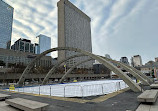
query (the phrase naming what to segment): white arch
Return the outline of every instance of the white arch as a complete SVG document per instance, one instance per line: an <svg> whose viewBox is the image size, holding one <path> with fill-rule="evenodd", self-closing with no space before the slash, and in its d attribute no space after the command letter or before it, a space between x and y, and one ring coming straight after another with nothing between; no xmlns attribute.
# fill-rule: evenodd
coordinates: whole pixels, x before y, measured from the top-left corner
<svg viewBox="0 0 158 111"><path fill-rule="evenodd" d="M22 74L22 75L19 80L18 84L21 86L23 83L25 79L26 73L27 75L33 66L34 66L35 62L45 55L51 52L55 51L66 50L78 52L86 55L98 61L111 70L119 76L132 90L136 92L140 92L141 90L140 86L138 85L129 77L123 72L111 63L104 59L98 56L91 53L77 48L67 47L56 47L58 48L53 48L46 51L37 56L31 63L27 66Z"/></svg>
<svg viewBox="0 0 158 111"><path fill-rule="evenodd" d="M131 74L139 80L145 85L150 85L148 82L148 80L145 80L147 79L141 76L131 69L131 67L128 67L128 65L122 63L111 59L109 59L105 57L100 56L106 60L116 64L120 66L126 70L127 71L131 73L129 74Z"/></svg>
<svg viewBox="0 0 158 111"><path fill-rule="evenodd" d="M54 66L50 69L43 81L42 83L43 85L46 84L51 75L55 72L56 68L58 67L64 62L68 60L73 58L83 56L87 56L83 54L77 54L79 55L75 55L68 57L67 58L60 61Z"/></svg>
<svg viewBox="0 0 158 111"><path fill-rule="evenodd" d="M67 75L71 73L74 68L83 63L87 62L94 59L90 58L89 59L82 61L78 63L77 63L69 69L66 73L67 74L64 74L62 78L61 78L59 82L61 83L65 78Z"/></svg>

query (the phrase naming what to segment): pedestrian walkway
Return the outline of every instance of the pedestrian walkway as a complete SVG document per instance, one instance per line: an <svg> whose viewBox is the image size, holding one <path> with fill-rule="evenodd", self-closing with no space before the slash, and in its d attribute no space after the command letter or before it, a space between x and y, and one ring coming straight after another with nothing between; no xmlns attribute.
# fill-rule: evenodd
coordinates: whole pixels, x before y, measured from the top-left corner
<svg viewBox="0 0 158 111"><path fill-rule="evenodd" d="M131 90L126 90L124 93L123 90L120 94L120 91L115 93L115 94L100 96L94 98L96 99L92 99L95 97L88 97L88 101L86 98L64 98L60 97L56 98L49 96L35 95L31 95L22 93L18 93L5 91L0 91L0 93L4 94L8 94L11 95L12 98L17 98L17 97L40 102L49 104L49 105L46 110L47 111L84 111L123 111L130 110L135 111L138 106L139 106L139 102L137 100L137 96L141 94L140 93L136 93ZM19 111L16 109L12 110L15 111ZM9 107L11 106L7 106L5 107ZM4 108L4 106L1 107ZM4 111L2 110L0 110L0 111ZM1 102L0 104L2 104ZM5 111L7 111L6 109ZM12 111L11 109L10 111ZM61 99L58 99L59 98ZM103 98L105 99L102 99ZM69 100L70 99L72 100Z"/></svg>
<svg viewBox="0 0 158 111"><path fill-rule="evenodd" d="M0 111L22 111L18 109L17 109L13 107L12 107L6 103L4 102L6 101L0 101Z"/></svg>
<svg viewBox="0 0 158 111"><path fill-rule="evenodd" d="M49 104L39 102L26 99L20 98L15 98L13 99L9 99L5 100L5 104L6 103L16 108L26 111L41 111L45 110L48 105Z"/></svg>
<svg viewBox="0 0 158 111"><path fill-rule="evenodd" d="M140 104L136 111L158 111L158 101L157 99L156 103L150 104Z"/></svg>

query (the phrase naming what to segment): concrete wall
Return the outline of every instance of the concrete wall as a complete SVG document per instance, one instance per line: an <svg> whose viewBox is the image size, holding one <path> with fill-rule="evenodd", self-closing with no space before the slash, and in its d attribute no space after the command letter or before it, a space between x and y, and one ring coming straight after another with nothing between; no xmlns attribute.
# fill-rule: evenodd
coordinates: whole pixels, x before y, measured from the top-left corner
<svg viewBox="0 0 158 111"><path fill-rule="evenodd" d="M16 51L7 49L4 49L0 48L0 60L4 61L6 64L7 65L9 63L14 63L12 64L16 63L14 64L20 64L25 66L29 64L34 58L31 57L35 57L38 55L36 54L35 54L27 52ZM41 66L48 67L52 65L52 58L49 56L45 56L43 57L42 57L40 61L37 62L37 66L39 65Z"/></svg>
<svg viewBox="0 0 158 111"><path fill-rule="evenodd" d="M3 72L1 73L12 72L12 68L0 68L0 73Z"/></svg>
<svg viewBox="0 0 158 111"><path fill-rule="evenodd" d="M65 16L64 12L65 14L64 7L64 1L60 1L57 3L58 9L58 47L65 47L66 46L65 43L66 45L65 40L65 24L64 26L65 22L64 19L65 21ZM65 51L58 51L58 61L62 60L62 59L66 58L65 53L66 55Z"/></svg>
<svg viewBox="0 0 158 111"><path fill-rule="evenodd" d="M75 78L80 77L85 78L83 77L90 78L94 77L99 78L105 78L109 76L109 74L69 74L68 76L67 74L67 78L73 78L74 77ZM9 79L13 80L11 79L19 79L21 75L19 72L18 74L12 73L8 74L10 73L7 74L6 72L6 74L2 73L0 73L0 80L6 79L5 80ZM26 79L31 79L34 78L32 79L40 78L44 78L46 74L27 74L26 77ZM53 79L57 78L61 78L64 74L53 74L50 78L50 79L53 78Z"/></svg>
<svg viewBox="0 0 158 111"><path fill-rule="evenodd" d="M132 66L137 67L138 66L142 66L142 60L140 55L135 55L137 56L134 56L131 58Z"/></svg>
<svg viewBox="0 0 158 111"><path fill-rule="evenodd" d="M67 0L60 0L58 3L58 46L61 47L70 47L79 48L87 51L92 52L91 34L90 18L75 6ZM77 54L77 53L69 51L60 51L58 54L58 60L61 60L67 57ZM67 62L66 64L71 67L72 66L76 63L85 60L89 58L87 57L78 57L80 58L75 58L68 61ZM92 67L92 61L91 61L79 66L80 67L85 67L87 68Z"/></svg>

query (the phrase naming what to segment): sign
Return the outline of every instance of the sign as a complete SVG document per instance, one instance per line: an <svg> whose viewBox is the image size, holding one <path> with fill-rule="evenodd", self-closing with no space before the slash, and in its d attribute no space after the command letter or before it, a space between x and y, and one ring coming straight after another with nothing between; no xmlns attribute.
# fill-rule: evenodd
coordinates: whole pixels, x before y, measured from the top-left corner
<svg viewBox="0 0 158 111"><path fill-rule="evenodd" d="M77 82L77 80L73 80L73 82Z"/></svg>
<svg viewBox="0 0 158 111"><path fill-rule="evenodd" d="M15 89L14 85L10 85L9 90L15 90Z"/></svg>
<svg viewBox="0 0 158 111"><path fill-rule="evenodd" d="M136 83L139 83L141 81L137 79L136 78Z"/></svg>

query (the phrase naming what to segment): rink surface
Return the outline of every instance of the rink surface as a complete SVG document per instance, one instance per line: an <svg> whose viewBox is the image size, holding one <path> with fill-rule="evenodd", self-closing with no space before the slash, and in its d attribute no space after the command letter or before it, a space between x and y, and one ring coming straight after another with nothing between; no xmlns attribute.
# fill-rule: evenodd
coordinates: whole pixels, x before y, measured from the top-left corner
<svg viewBox="0 0 158 111"><path fill-rule="evenodd" d="M75 83L59 84L51 85L33 86L29 87L15 88L16 93L17 92L32 93L34 94L55 96L62 97L82 97L91 96L107 94L118 91L119 90L123 89L127 87L128 87L123 80L97 80L99 81L95 81L79 82Z"/></svg>

